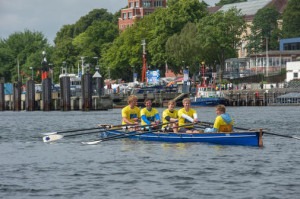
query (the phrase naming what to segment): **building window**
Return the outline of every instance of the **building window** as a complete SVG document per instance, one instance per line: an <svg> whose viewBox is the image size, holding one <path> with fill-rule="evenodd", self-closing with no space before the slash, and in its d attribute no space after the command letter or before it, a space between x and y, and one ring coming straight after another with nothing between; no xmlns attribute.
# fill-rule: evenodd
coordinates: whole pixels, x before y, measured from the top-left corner
<svg viewBox="0 0 300 199"><path fill-rule="evenodd" d="M293 77L297 79L298 77L298 73L296 72L297 73L293 73Z"/></svg>
<svg viewBox="0 0 300 199"><path fill-rule="evenodd" d="M162 0L156 0L154 3L154 7L162 7L163 5L163 4Z"/></svg>
<svg viewBox="0 0 300 199"><path fill-rule="evenodd" d="M131 19L132 19L132 12L129 12L128 14L128 18Z"/></svg>
<svg viewBox="0 0 300 199"><path fill-rule="evenodd" d="M151 1L147 0L144 0L142 1L143 7L151 7Z"/></svg>
<svg viewBox="0 0 300 199"><path fill-rule="evenodd" d="M300 50L300 42L297 42L293 43L285 43L284 46L284 50Z"/></svg>
<svg viewBox="0 0 300 199"><path fill-rule="evenodd" d="M123 17L121 18L126 19L127 19L127 13L123 13Z"/></svg>
<svg viewBox="0 0 300 199"><path fill-rule="evenodd" d="M135 2L135 7L139 7L139 2L137 2L139 1Z"/></svg>
<svg viewBox="0 0 300 199"><path fill-rule="evenodd" d="M134 2L130 2L129 5L130 8L133 8L134 6Z"/></svg>

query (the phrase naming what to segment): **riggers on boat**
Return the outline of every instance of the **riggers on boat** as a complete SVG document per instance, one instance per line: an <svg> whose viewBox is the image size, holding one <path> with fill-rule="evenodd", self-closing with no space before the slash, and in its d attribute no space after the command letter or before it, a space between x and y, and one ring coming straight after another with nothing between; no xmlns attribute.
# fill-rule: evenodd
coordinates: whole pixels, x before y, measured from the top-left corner
<svg viewBox="0 0 300 199"><path fill-rule="evenodd" d="M263 147L262 134L262 130L258 131L245 131L225 133L203 133L195 134L177 133L167 132L137 131L133 131L129 132L116 130L110 130L103 133L99 136L108 138L111 136L124 136L124 138L128 138L134 140L165 142L180 143L195 142L206 143L220 145L231 145L252 146L256 146Z"/></svg>

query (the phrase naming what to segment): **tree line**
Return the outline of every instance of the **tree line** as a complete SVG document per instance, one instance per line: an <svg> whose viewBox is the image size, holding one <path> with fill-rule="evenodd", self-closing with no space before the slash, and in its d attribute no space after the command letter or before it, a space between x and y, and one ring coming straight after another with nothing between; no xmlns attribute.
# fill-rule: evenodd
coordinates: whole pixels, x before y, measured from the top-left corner
<svg viewBox="0 0 300 199"><path fill-rule="evenodd" d="M91 72L95 72L95 67L100 68L100 72L103 77L128 81L132 81L132 72L134 71L141 75L142 63L142 40L146 41L147 62L149 69L158 69L164 72L166 63L176 74L180 72L184 67L188 66L191 74L197 74L202 61L214 71L218 65L223 70L226 59L237 57L237 52L243 41L248 41L247 48L248 53L255 53L264 51L267 43L269 50L279 50L279 39L283 38L300 37L300 1L290 0L282 16L274 7L266 7L258 11L251 26L247 25L240 10L234 8L224 12L208 13L207 4L198 0L168 0L166 8L161 8L139 20L133 25L122 32L118 31L118 19L120 15L120 11L113 14L104 9L95 9L79 19L75 24L65 25L57 33L52 46L41 32L28 30L13 33L6 39L0 39L0 77L5 78L5 82L17 81L18 75L16 67L20 66L21 74L24 81L29 77L33 69L36 71L41 68L42 51L47 51L47 60L54 72L54 78L56 82L63 66L70 72L77 72L77 67L82 64L86 65ZM218 5L244 1L242 0L221 0ZM251 29L252 35L247 35L247 28ZM35 75L34 79L39 83L40 77ZM282 22L279 27L278 22Z"/></svg>

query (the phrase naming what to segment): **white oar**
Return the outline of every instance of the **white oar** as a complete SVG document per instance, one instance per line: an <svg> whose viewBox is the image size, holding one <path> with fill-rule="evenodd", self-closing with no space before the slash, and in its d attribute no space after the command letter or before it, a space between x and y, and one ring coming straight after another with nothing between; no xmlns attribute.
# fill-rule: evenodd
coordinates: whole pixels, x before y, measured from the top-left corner
<svg viewBox="0 0 300 199"><path fill-rule="evenodd" d="M99 124L98 127L89 128L83 129L74 129L62 131L55 132L51 132L41 133L43 135L48 136L46 135L62 134L74 132L85 131L89 130L102 129L114 128L121 127L125 127L130 128L130 125L127 124L123 125L113 125L103 124Z"/></svg>
<svg viewBox="0 0 300 199"><path fill-rule="evenodd" d="M116 139L125 138L130 136L134 136L144 134L150 132L148 131L140 132L136 131L132 131L130 132L126 132L121 134L115 135L108 137L97 140L86 142L82 142L82 144L93 145L97 144L104 141L114 140ZM140 128L144 128L148 130L150 130L151 129L146 127L151 127L151 125L142 125L140 126L133 126L136 127ZM168 123L164 123L156 125L156 127L158 126L162 126L167 124L174 123L172 122ZM135 132L137 133L134 133Z"/></svg>
<svg viewBox="0 0 300 199"><path fill-rule="evenodd" d="M81 135L96 133L104 132L108 129L102 129L99 131L86 132L74 134L63 135L59 134L52 134L44 136L43 139L44 142L50 142L62 139L64 137L69 137ZM120 130L124 128L122 128L111 128L114 130Z"/></svg>
<svg viewBox="0 0 300 199"><path fill-rule="evenodd" d="M67 135L55 134L47 135L43 137L43 142L50 142L62 139L64 137L68 137L87 134L98 133L102 131L92 131L94 132L89 132L74 134Z"/></svg>
<svg viewBox="0 0 300 199"><path fill-rule="evenodd" d="M52 134L50 135L44 136L43 138L43 142L51 142L57 140L62 139L64 136L60 134Z"/></svg>
<svg viewBox="0 0 300 199"><path fill-rule="evenodd" d="M104 127L92 127L94 128L79 129L68 130L62 131L53 132L41 133L41 134L46 136L47 135L61 134L75 132L83 131L92 130L99 129L103 129ZM110 127L105 127L107 128L108 128Z"/></svg>

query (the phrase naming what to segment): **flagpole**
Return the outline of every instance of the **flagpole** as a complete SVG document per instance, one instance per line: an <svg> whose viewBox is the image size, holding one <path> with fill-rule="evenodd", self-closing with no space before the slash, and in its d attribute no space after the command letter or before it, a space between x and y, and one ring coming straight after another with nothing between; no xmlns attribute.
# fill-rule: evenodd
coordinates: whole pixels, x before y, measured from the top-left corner
<svg viewBox="0 0 300 199"><path fill-rule="evenodd" d="M18 77L18 81L20 81L20 74L19 65L19 61L17 57L17 71Z"/></svg>

